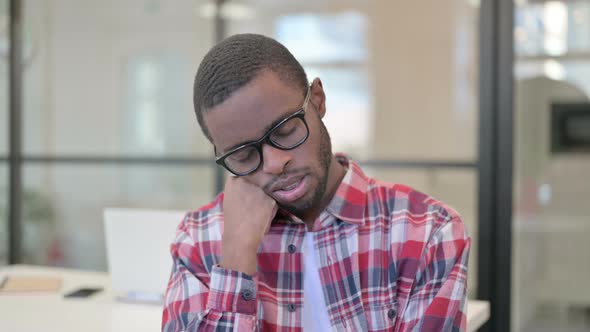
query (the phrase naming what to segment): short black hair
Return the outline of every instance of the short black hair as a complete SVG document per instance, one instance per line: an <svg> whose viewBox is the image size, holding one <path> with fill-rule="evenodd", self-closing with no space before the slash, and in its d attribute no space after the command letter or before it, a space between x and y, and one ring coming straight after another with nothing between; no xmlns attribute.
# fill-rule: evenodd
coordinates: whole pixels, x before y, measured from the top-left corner
<svg viewBox="0 0 590 332"><path fill-rule="evenodd" d="M259 34L237 34L225 39L213 47L204 57L197 71L194 83L193 100L195 112L201 129L207 138L212 141L210 134L203 120L204 113L229 98L235 91L248 84L264 70L270 70L277 75L282 81L299 89L305 94L308 84L306 73L301 65L286 47L274 39Z"/></svg>

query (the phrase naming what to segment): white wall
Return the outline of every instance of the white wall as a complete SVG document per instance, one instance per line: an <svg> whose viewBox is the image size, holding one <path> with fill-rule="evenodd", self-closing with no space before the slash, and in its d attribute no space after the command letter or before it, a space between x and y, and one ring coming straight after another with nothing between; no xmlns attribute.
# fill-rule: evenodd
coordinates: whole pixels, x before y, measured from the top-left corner
<svg viewBox="0 0 590 332"><path fill-rule="evenodd" d="M212 44L212 23L198 16L199 1L184 1L175 3L140 1L95 1L51 0L53 1L25 1L25 14L27 18L25 45L31 45L31 58L25 69L24 148L26 154L66 156L90 155L95 156L161 155L208 156L213 153L201 134L192 109L192 79L201 58ZM124 206L189 209L195 208L212 197L211 170L194 167L128 167L91 165L43 164L25 166L23 175L26 188L42 193L55 209L55 219L50 226L25 226L25 250L36 253L29 258L33 262L101 269L106 268L102 230L102 208L108 206ZM138 137L143 129L144 111L141 107L143 100L135 101L138 82L132 81L130 71L144 59L155 59L161 78L156 77L157 88L170 94L156 98L156 109L152 111L152 128L169 130L157 132L160 144L143 143ZM171 69L170 62L157 63L158 59L179 59ZM64 257L49 257L55 247ZM182 87L182 91L171 89L169 85ZM162 78L178 78L170 83Z"/></svg>

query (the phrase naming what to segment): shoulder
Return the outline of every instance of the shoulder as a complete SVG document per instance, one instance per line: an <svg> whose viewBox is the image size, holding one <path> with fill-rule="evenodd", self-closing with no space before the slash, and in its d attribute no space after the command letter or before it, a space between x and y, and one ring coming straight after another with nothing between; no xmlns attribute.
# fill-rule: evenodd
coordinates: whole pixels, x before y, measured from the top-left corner
<svg viewBox="0 0 590 332"><path fill-rule="evenodd" d="M371 232L382 232L387 240L383 244L389 246L397 266L403 267L405 276L413 276L420 268L420 262L430 262L439 258L434 253L450 258L458 259L464 256L469 250L470 240L461 217L457 211L445 203L427 194L406 185L388 183L372 180L368 189L367 207L373 217L368 219ZM380 211L378 216L375 216L375 211Z"/></svg>
<svg viewBox="0 0 590 332"><path fill-rule="evenodd" d="M222 211L223 194L219 194L214 200L196 210L188 212L178 226L174 240L171 246L171 251L172 257L180 262L190 271L194 274L204 278L211 272L213 265L217 263L221 248L221 233L223 216Z"/></svg>
<svg viewBox="0 0 590 332"><path fill-rule="evenodd" d="M459 229L457 236L464 237L464 226L459 213L452 207L434 197L406 185L400 184L388 183L370 178L367 193L367 207L371 214L377 212L384 217L384 221L390 224L390 227L402 228L411 237L429 238L436 233L446 225L452 224Z"/></svg>
<svg viewBox="0 0 590 332"><path fill-rule="evenodd" d="M223 220L222 206L223 202L223 193L221 193L210 202L195 210L187 212L178 226L176 236L176 242L182 242L185 237L190 237L193 241L198 242L203 239L212 240L216 238L215 233L219 232L220 224Z"/></svg>
<svg viewBox="0 0 590 332"><path fill-rule="evenodd" d="M349 202L357 206L364 205L365 224L370 227L379 226L385 231L397 226L405 228L397 230L405 232L420 231L424 236L423 232L435 233L446 224L455 223L462 224L461 218L456 210L445 203L431 196L404 184L391 183L378 180L365 174L359 165L340 155L341 160L347 165L349 169L344 179L346 194L344 195Z"/></svg>

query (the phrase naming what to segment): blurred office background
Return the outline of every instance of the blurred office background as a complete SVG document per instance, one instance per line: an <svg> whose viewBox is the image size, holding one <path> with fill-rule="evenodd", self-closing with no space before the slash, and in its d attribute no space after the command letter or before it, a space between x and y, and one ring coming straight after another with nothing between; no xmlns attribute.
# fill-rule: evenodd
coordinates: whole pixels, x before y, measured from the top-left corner
<svg viewBox="0 0 590 332"><path fill-rule="evenodd" d="M590 11L590 1L516 1L514 35L515 56L514 69L515 81L514 118L515 122L514 151L513 282L512 303L514 330L539 331L590 331L590 241L590 153Z"/></svg>
<svg viewBox="0 0 590 332"><path fill-rule="evenodd" d="M384 180L407 184L447 202L461 213L473 240L469 276L469 297L478 298L478 281L489 279L478 274L480 241L481 216L478 198L485 189L480 184L481 131L489 124L481 121L481 64L481 17L488 14L488 0L410 1L363 0L290 0L180 1L146 0L104 1L82 0L0 0L0 223L0 265L9 263L9 103L10 3L19 3L22 10L20 132L22 151L22 178L19 262L94 270L107 270L102 215L104 207L128 207L191 210L214 198L220 185L211 147L199 130L192 108L192 80L201 59L218 38L236 33L255 32L273 36L286 45L305 66L309 79L321 77L327 94L326 124L332 136L334 150L346 152L364 165L368 173ZM590 151L553 143L551 133L559 130L552 115L574 108L590 113L590 1L562 1L518 0L510 4L514 17L512 55L514 107L512 238L501 239L512 246L510 306L510 323L513 331L590 331L590 264L588 260L590 227ZM571 123L582 141L589 142L590 116Z"/></svg>

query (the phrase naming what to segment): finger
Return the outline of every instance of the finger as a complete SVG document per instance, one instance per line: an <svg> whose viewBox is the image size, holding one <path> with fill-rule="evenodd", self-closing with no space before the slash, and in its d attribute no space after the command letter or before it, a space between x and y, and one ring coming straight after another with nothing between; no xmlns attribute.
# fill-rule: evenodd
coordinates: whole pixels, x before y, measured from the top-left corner
<svg viewBox="0 0 590 332"><path fill-rule="evenodd" d="M264 233L264 234L268 234L268 233L270 229L270 225L271 227L272 221L271 223L267 223Z"/></svg>
<svg viewBox="0 0 590 332"><path fill-rule="evenodd" d="M239 184L240 182L241 184L242 180L240 177L232 176L228 176L226 179L225 186L226 190L228 188L232 188L232 191L234 188L238 188L240 187Z"/></svg>
<svg viewBox="0 0 590 332"><path fill-rule="evenodd" d="M278 206L277 202L274 200L273 199L271 203L272 207L271 217L270 219L266 226L264 235L268 233L273 222L279 207Z"/></svg>
<svg viewBox="0 0 590 332"><path fill-rule="evenodd" d="M233 177L237 177L238 176L234 174L230 171L226 169L225 169L223 173L225 173L226 177L229 178Z"/></svg>

